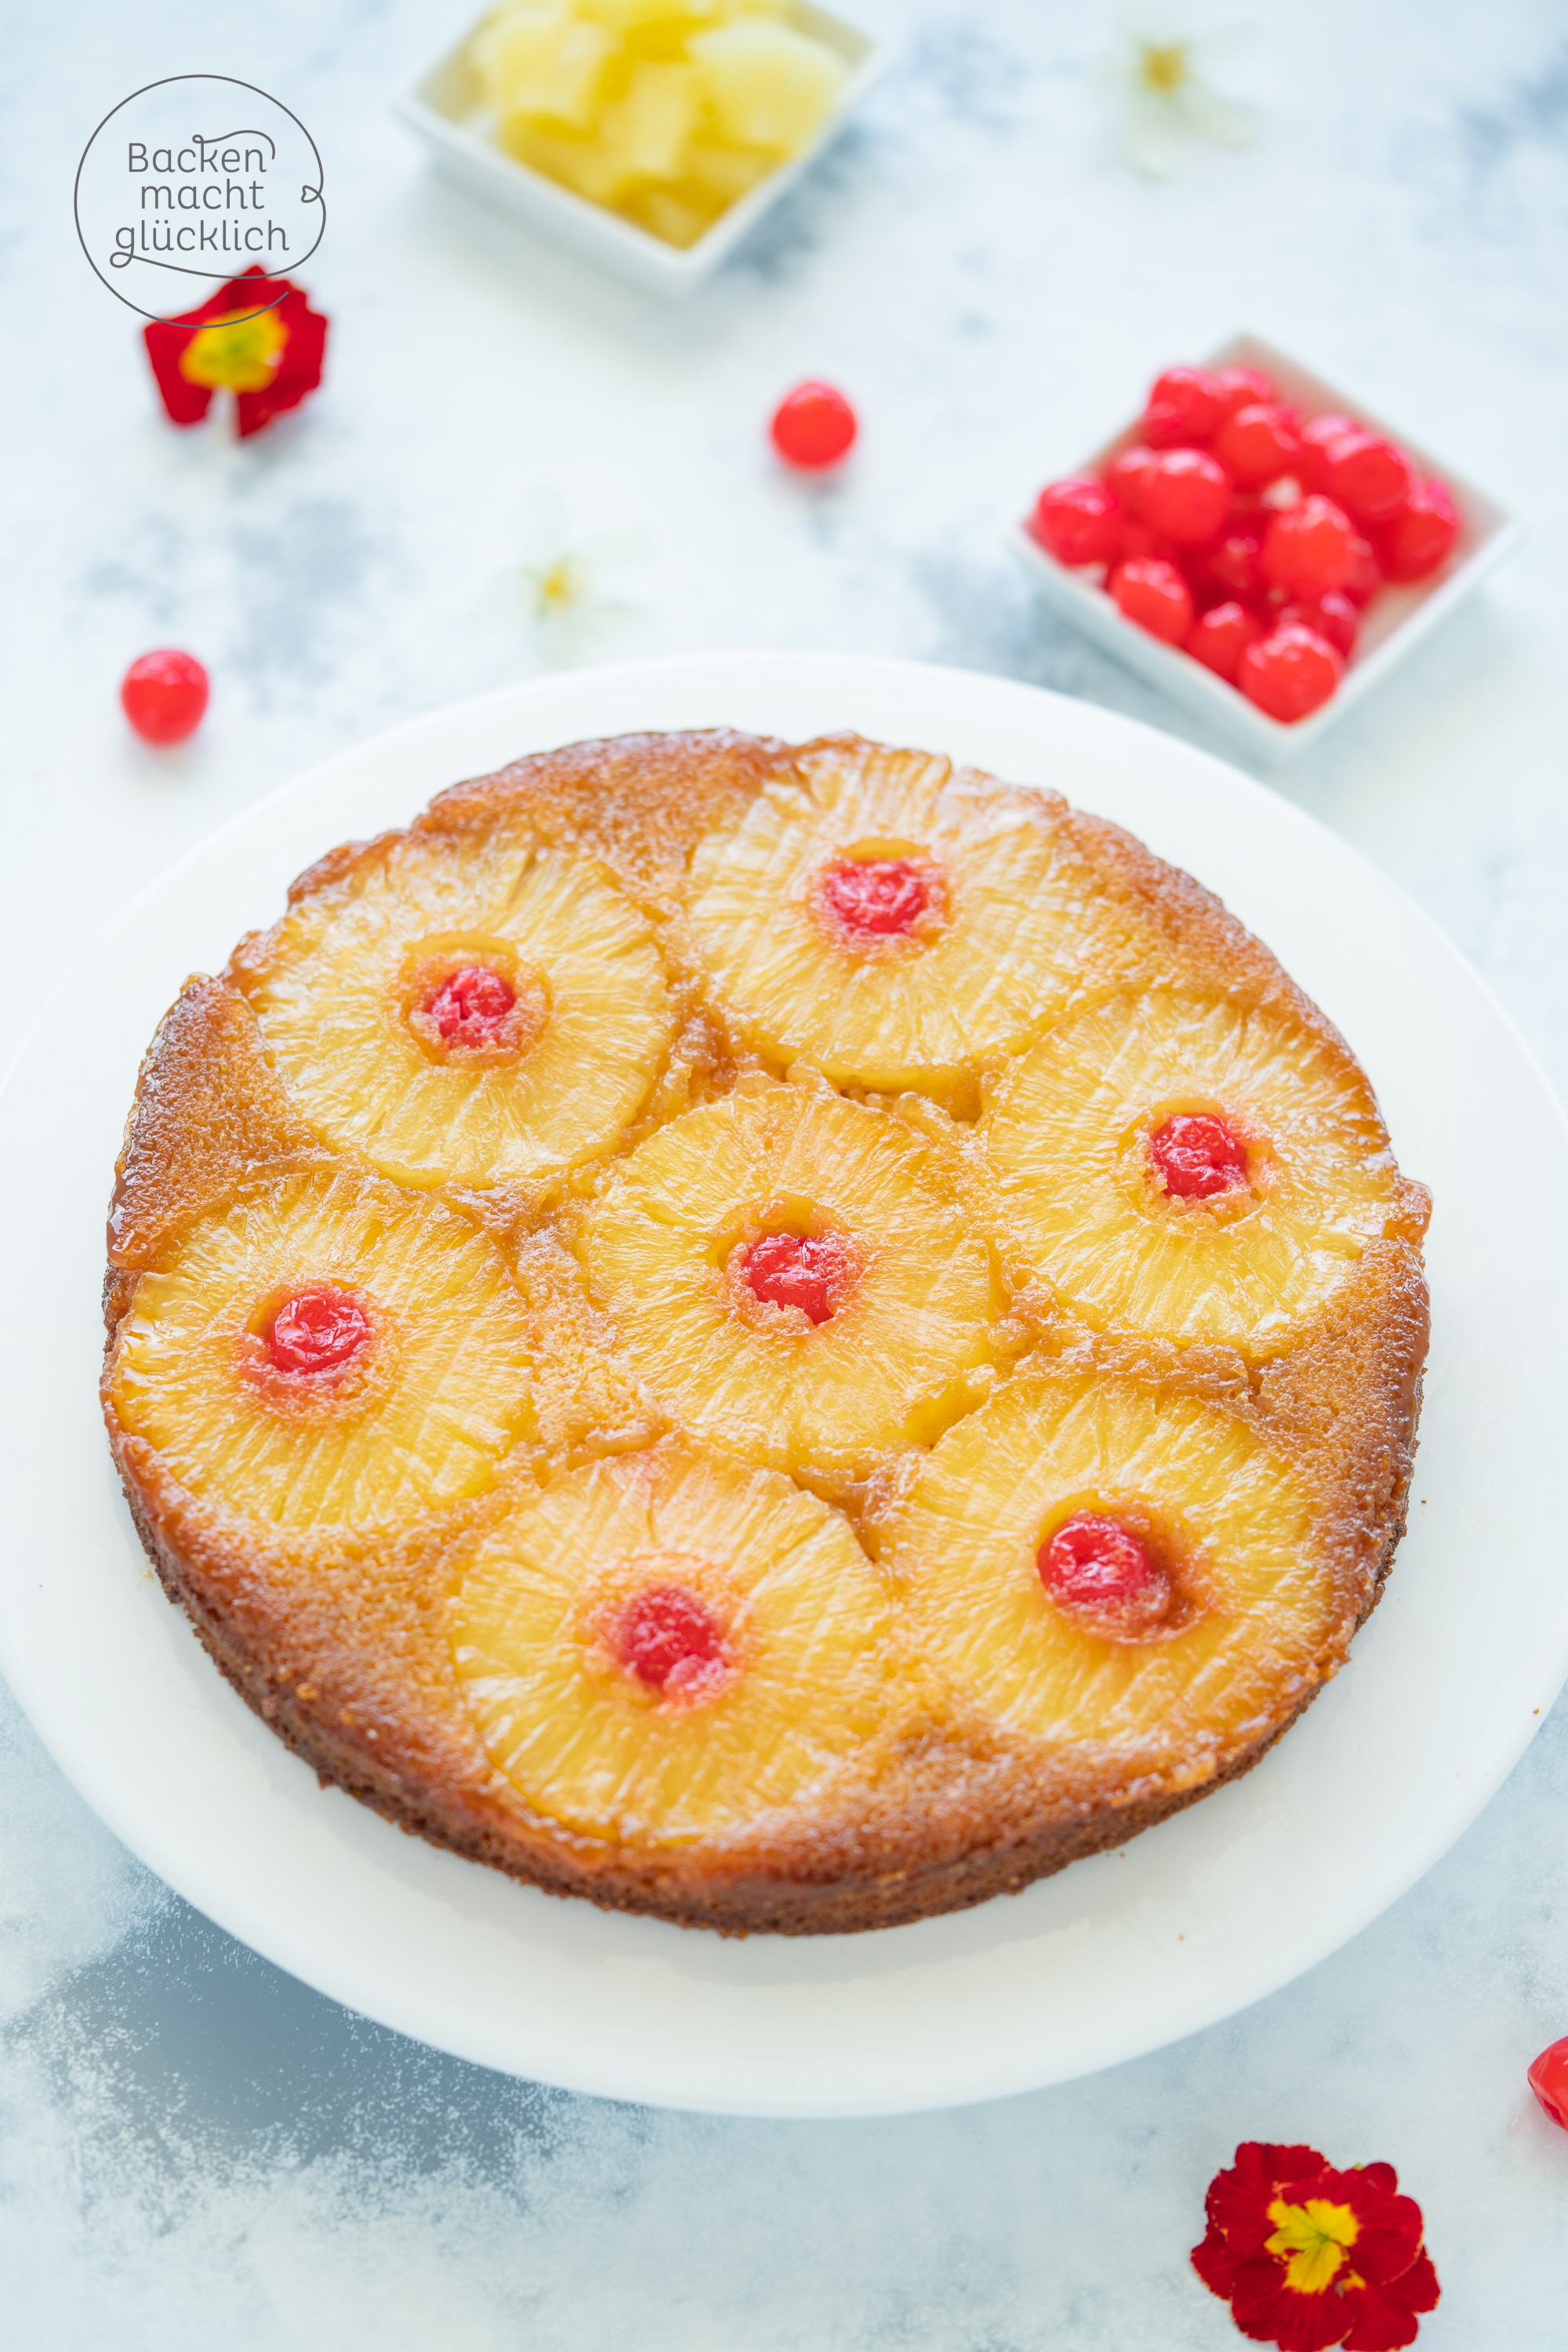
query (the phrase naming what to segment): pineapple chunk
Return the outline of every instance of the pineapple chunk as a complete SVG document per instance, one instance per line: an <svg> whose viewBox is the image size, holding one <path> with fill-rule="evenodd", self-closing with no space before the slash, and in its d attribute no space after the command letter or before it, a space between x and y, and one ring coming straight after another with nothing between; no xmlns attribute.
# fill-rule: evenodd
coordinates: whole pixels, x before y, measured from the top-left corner
<svg viewBox="0 0 1568 2352"><path fill-rule="evenodd" d="M675 1444L567 1473L520 1497L469 1544L454 1614L453 1652L458 1681L489 1757L531 1809L589 1836L668 1846L743 1828L772 1810L805 1800L879 1739L903 1695L903 1656L895 1640L885 1582L837 1513L777 1475ZM723 1628L735 1669L716 1696L684 1706L642 1686L604 1650L605 1615L642 1591L673 1584L696 1594Z"/></svg>
<svg viewBox="0 0 1568 2352"><path fill-rule="evenodd" d="M749 16L693 36L688 46L700 72L721 139L732 145L768 148L785 157L795 152L813 137L830 114L847 76L843 63L826 45L786 24Z"/></svg>
<svg viewBox="0 0 1568 2352"><path fill-rule="evenodd" d="M140 1280L108 1374L109 1407L122 1430L153 1444L180 1484L205 1502L289 1534L402 1524L487 1490L511 1446L531 1431L527 1312L498 1249L464 1217L372 1180L312 1171L290 1175L195 1223ZM281 1295L321 1283L344 1287L366 1305L373 1332L363 1360L339 1383L289 1382L268 1371L259 1331Z"/></svg>
<svg viewBox="0 0 1568 2352"><path fill-rule="evenodd" d="M706 835L691 861L690 913L695 940L723 1007L747 1042L782 1066L803 1057L837 1083L942 1093L985 1059L1022 1047L1061 1011L1088 976L1109 982L1136 968L1145 951L1141 935L1100 893L1041 796L953 767L942 758L847 740L825 743L796 758L795 780L772 782L738 817ZM947 917L934 936L881 942L857 952L823 924L813 891L834 860L858 852L865 858L916 856L938 867L946 881Z"/></svg>
<svg viewBox="0 0 1568 2352"><path fill-rule="evenodd" d="M1006 1734L1041 1743L1043 1780L1061 1801L1101 1799L1111 1772L1131 1794L1186 1787L1206 1779L1296 1707L1331 1665L1342 1627L1332 1568L1315 1537L1312 1504L1297 1474L1236 1418L1207 1403L1097 1375L1019 1376L944 1437L922 1469L893 1536L891 1563L910 1611L910 1638L961 1702ZM1036 1563L1042 1537L1070 1512L1127 1513L1160 1528L1183 1609L1158 1638L1113 1641L1077 1627L1048 1598Z"/></svg>
<svg viewBox="0 0 1568 2352"><path fill-rule="evenodd" d="M575 14L569 0L556 0L555 4L504 9L477 33L470 52L488 103L497 114L541 116L581 130L593 122L605 69L616 51L616 43L609 30Z"/></svg>
<svg viewBox="0 0 1568 2352"><path fill-rule="evenodd" d="M523 116L510 116L499 124L497 142L518 160L595 204L615 207L632 178L624 154L607 150L595 131L584 132L561 130Z"/></svg>
<svg viewBox="0 0 1568 2352"><path fill-rule="evenodd" d="M672 180L679 175L687 146L698 119L701 100L695 71L689 65L644 62L635 65L626 94L600 115L599 135L607 153L615 158L626 176Z"/></svg>
<svg viewBox="0 0 1568 2352"><path fill-rule="evenodd" d="M770 1087L689 1112L657 1132L615 1170L577 1236L591 1286L615 1323L633 1369L655 1402L689 1430L778 1468L862 1475L889 1446L928 1441L973 1399L965 1375L990 1362L989 1322L995 1305L988 1249L974 1233L951 1171L901 1121L878 1110L793 1087ZM825 1321L753 1312L739 1287L733 1255L763 1233L835 1234L850 1244L861 1269L839 1308Z"/></svg>
<svg viewBox="0 0 1568 2352"><path fill-rule="evenodd" d="M1157 990L1113 995L1067 1019L1004 1076L982 1129L999 1221L1030 1265L1094 1327L1268 1351L1285 1343L1293 1327L1322 1307L1370 1241L1387 1231L1396 1213L1396 1173L1371 1088L1349 1055L1304 1030L1228 1002ZM1216 1111L1247 1134L1255 1180L1243 1195L1173 1202L1152 1180L1146 1139L1168 1115Z"/></svg>
<svg viewBox="0 0 1568 2352"><path fill-rule="evenodd" d="M308 895L272 932L236 960L235 976L255 1010L268 1054L303 1118L332 1146L360 1152L385 1175L414 1184L545 1184L611 1147L646 1098L669 1044L673 1022L658 955L644 919L594 862L569 853L521 847L500 836L475 843L416 834L357 862L343 882ZM537 992L545 1010L537 1039L506 1061L433 1059L410 1024L410 980L433 958L495 964Z"/></svg>

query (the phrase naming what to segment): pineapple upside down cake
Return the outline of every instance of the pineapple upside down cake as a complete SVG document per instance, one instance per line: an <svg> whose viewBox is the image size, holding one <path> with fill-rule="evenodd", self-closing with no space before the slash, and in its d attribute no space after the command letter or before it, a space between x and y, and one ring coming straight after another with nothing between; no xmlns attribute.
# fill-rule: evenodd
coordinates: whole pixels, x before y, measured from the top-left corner
<svg viewBox="0 0 1568 2352"><path fill-rule="evenodd" d="M1402 1532L1426 1337L1424 1192L1397 1171L1370 1086L1341 1037L1262 948L1199 885L1058 796L847 736L798 746L717 732L622 738L537 756L442 794L408 829L335 850L294 884L283 919L184 989L144 1059L110 1220L104 1410L133 1515L160 1575L238 1692L318 1771L410 1830L553 1891L732 1932L867 1929L974 1903L1125 1840L1253 1764L1342 1663Z"/></svg>

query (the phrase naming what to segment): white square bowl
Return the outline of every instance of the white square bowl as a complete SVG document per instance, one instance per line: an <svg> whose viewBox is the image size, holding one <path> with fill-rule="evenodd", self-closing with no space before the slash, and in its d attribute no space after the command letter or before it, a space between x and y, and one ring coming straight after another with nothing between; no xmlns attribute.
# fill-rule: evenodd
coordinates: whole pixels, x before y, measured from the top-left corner
<svg viewBox="0 0 1568 2352"><path fill-rule="evenodd" d="M592 203L509 155L489 138L479 84L468 59L468 45L480 19L397 102L396 112L430 145L439 164L462 184L564 247L653 296L674 300L695 290L750 233L843 127L889 63L890 47L805 0L793 0L788 21L834 51L849 69L835 107L816 136L734 204L689 248L676 248L606 208Z"/></svg>
<svg viewBox="0 0 1568 2352"><path fill-rule="evenodd" d="M1375 688L1520 541L1522 528L1494 500L1358 401L1258 337L1241 332L1207 356L1201 364L1215 369L1244 364L1259 367L1274 380L1286 402L1310 415L1341 410L1402 446L1423 473L1439 477L1452 495L1460 518L1459 540L1444 567L1425 581L1381 589L1336 694L1308 719L1289 725L1272 719L1202 664L1126 620L1104 591L1052 560L1020 524L1016 536L1046 600L1055 610L1129 667L1142 673L1260 766L1277 766L1308 750ZM1134 422L1068 473L1095 475L1139 436Z"/></svg>

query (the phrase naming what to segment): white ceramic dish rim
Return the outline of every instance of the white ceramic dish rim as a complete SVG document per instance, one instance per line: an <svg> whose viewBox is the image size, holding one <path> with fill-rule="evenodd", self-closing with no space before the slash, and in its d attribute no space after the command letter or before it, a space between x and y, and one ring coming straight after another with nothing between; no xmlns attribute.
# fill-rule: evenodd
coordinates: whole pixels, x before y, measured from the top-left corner
<svg viewBox="0 0 1568 2352"><path fill-rule="evenodd" d="M1313 404L1313 413L1338 406L1407 449L1424 472L1442 478L1457 499L1469 551L1454 569L1422 585L1387 635L1352 662L1335 696L1316 713L1292 726L1275 720L1196 662L1128 622L1101 590L1049 557L1019 522L1014 539L1054 606L1119 657L1145 674L1232 741L1271 767L1296 759L1341 721L1430 635L1523 540L1523 526L1487 493L1373 412L1365 403L1320 375L1294 356L1247 331L1238 331L1198 363L1215 369L1241 364L1257 365L1278 379L1289 395ZM1093 474L1135 436L1135 425L1128 424L1068 472Z"/></svg>
<svg viewBox="0 0 1568 2352"><path fill-rule="evenodd" d="M57 1759L120 1837L200 1909L293 1974L371 2017L475 2062L584 2091L710 2110L810 2116L897 2112L997 2096L1095 2071L1204 2026L1272 1990L1350 1937L1443 1853L1517 1759L1568 1667L1568 1596L1537 1533L1554 1444L1556 1352L1568 1292L1559 1240L1568 1208L1568 1130L1539 1072L1485 988L1425 918L1341 842L1209 755L1108 712L997 678L849 656L697 656L544 680L431 715L330 761L228 825L137 902L50 1027L73 1055L35 1039L17 1060L4 1096L0 1202L34 1249L14 1253L16 1326L30 1341L0 1362L6 1546L0 1560L0 1664ZM796 736L849 724L1065 787L1197 868L1261 929L1350 1034L1381 1089L1405 1163L1439 1183L1431 1260L1437 1319L1414 1525L1390 1590L1345 1672L1258 1771L1126 1848L973 1912L865 1937L734 1942L554 1901L409 1839L313 1778L225 1687L146 1570L108 1466L92 1398L101 1200L140 1047L189 963L216 964L240 929L272 913L288 877L333 839L405 819L436 787L529 748L622 729L725 722ZM1489 1139L1503 1122L1516 1154L1510 1220L1489 1215ZM1484 1556L1493 1582L1479 1594L1471 1564Z"/></svg>
<svg viewBox="0 0 1568 2352"><path fill-rule="evenodd" d="M848 123L893 61L894 43L832 10L795 0L807 31L826 26L864 48L853 61L830 115L812 139L734 204L689 248L675 247L513 158L438 104L433 93L442 77L459 68L479 18L395 102L395 111L471 184L574 251L648 290L673 297L696 290L810 168Z"/></svg>

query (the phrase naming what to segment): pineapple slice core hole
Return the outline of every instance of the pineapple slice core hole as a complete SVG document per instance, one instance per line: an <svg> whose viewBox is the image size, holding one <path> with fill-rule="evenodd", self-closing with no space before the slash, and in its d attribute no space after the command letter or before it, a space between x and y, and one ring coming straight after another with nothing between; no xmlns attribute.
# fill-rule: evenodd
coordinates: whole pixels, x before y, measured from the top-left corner
<svg viewBox="0 0 1568 2352"><path fill-rule="evenodd" d="M319 1284L291 1291L267 1315L259 1335L274 1369L286 1374L318 1376L337 1372L352 1362L370 1340L373 1324L363 1304L352 1293L334 1284Z"/></svg>
<svg viewBox="0 0 1568 2352"><path fill-rule="evenodd" d="M755 1647L749 1607L731 1577L710 1558L662 1549L629 1555L589 1575L576 1612L584 1666L594 1683L613 1688L638 1706L681 1711L719 1699L735 1685Z"/></svg>
<svg viewBox="0 0 1568 2352"><path fill-rule="evenodd" d="M1117 1644L1164 1640L1184 1631L1207 1612L1209 1598L1196 1546L1133 1497L1089 1492L1058 1501L1044 1523L1036 1552L1036 1566L1045 1598L1068 1622L1083 1633Z"/></svg>
<svg viewBox="0 0 1568 2352"><path fill-rule="evenodd" d="M1123 1192L1143 1213L1164 1219L1194 1215L1230 1223L1252 1215L1277 1188L1279 1171L1270 1139L1258 1124L1235 1108L1196 1095L1166 1100L1145 1111L1123 1136L1121 1150Z"/></svg>
<svg viewBox="0 0 1568 2352"><path fill-rule="evenodd" d="M471 1067L519 1064L541 1043L551 1016L550 992L543 974L520 958L509 942L487 937L451 936L419 942L405 960L398 990L405 1024L429 1060Z"/></svg>
<svg viewBox="0 0 1568 2352"><path fill-rule="evenodd" d="M726 1221L711 1251L713 1261L721 1267L731 1307L754 1328L771 1332L803 1334L834 1319L850 1302L865 1271L864 1255L852 1237L838 1228L831 1213L805 1198L792 1196L774 1200Z"/></svg>
<svg viewBox="0 0 1568 2352"><path fill-rule="evenodd" d="M817 917L837 944L863 951L930 945L946 927L952 910L947 870L915 844L878 839L857 842L825 864L815 876L809 893Z"/></svg>

